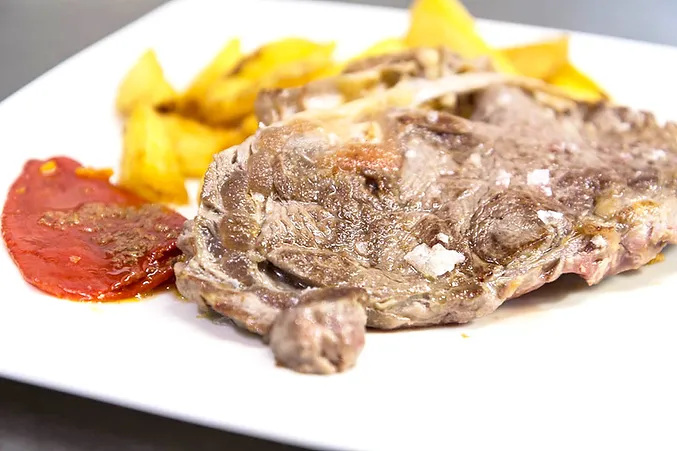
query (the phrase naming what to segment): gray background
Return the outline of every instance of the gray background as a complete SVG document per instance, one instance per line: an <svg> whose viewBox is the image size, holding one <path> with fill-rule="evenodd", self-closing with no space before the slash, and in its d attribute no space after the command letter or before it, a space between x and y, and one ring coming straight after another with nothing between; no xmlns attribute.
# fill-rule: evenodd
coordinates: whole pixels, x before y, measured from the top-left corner
<svg viewBox="0 0 677 451"><path fill-rule="evenodd" d="M156 451L187 450L290 450L294 448L187 424L5 380L0 378L0 451L63 450L93 451L106 450ZM0 99L4 98L51 67L132 20L166 2L166 0L0 0ZM677 45L677 2L663 0L464 0L474 16L606 34L673 45ZM345 0L351 3L369 3L405 7L410 0Z"/></svg>

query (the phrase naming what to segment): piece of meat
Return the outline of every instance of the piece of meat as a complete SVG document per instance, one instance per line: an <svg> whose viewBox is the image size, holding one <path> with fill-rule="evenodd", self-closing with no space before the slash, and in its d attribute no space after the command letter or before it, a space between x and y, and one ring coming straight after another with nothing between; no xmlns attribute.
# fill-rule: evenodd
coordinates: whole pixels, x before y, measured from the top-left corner
<svg viewBox="0 0 677 451"><path fill-rule="evenodd" d="M398 94L359 100L319 113L300 113L259 131L241 145L218 154L207 172L198 216L185 227L179 243L187 258L176 266L177 284L183 295L229 317L247 329L263 335L274 334L276 354L281 363L301 371L325 372L342 367L317 363L322 347L308 329L335 337L339 329L300 322L316 308L314 302L331 301L335 289L358 289L366 293L357 301L367 313L367 327L386 329L466 322L493 312L502 302L535 289L567 272L579 275L592 285L602 278L649 263L668 243L677 243L677 125L659 126L650 114L607 105L575 105L566 109L552 108L531 93L488 77L484 89L479 88L474 74L418 82L409 107L403 104ZM468 86L467 80L474 80L470 118L418 107L419 100L445 94L441 87ZM351 314L349 331L358 323ZM313 358L300 356L310 348Z"/></svg>
<svg viewBox="0 0 677 451"><path fill-rule="evenodd" d="M412 79L437 79L455 74L480 71L486 72L492 68L489 58L480 58L470 61L461 58L456 54L443 47L441 48L419 48L397 53L371 57L357 60L347 65L340 76L314 81L303 86L287 89L267 89L259 93L256 102L256 113L260 122L268 125L291 116L300 111L330 109L342 104L394 86L399 82ZM456 105L458 99L451 92L449 97L442 99L444 103Z"/></svg>
<svg viewBox="0 0 677 451"><path fill-rule="evenodd" d="M326 289L320 300L309 299L298 305L282 311L275 319L269 334L270 346L278 362L287 367L306 373L329 374L343 371L353 366L365 343L365 329L367 318L365 311L359 300L363 302L367 294L363 290L347 289L334 289L333 292Z"/></svg>

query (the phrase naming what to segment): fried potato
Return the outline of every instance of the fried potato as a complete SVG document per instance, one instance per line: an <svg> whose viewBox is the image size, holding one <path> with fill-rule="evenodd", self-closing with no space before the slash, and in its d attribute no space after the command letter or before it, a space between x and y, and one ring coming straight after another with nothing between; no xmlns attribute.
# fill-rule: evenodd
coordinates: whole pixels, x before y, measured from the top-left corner
<svg viewBox="0 0 677 451"><path fill-rule="evenodd" d="M195 117L204 123L216 126L227 126L237 122L245 116L253 111L253 107L257 94L260 89L256 81L236 77L221 79L213 84L204 94L196 105Z"/></svg>
<svg viewBox="0 0 677 451"><path fill-rule="evenodd" d="M522 75L539 79L544 80L554 76L559 72L568 64L569 42L568 36L563 36L558 38L526 45L502 49L501 52L511 63L516 70Z"/></svg>
<svg viewBox="0 0 677 451"><path fill-rule="evenodd" d="M159 63L156 55L153 50L147 50L140 58L131 69L125 77L119 87L116 102L116 108L119 113L126 116L132 112L136 107L144 105L149 105L153 106L172 102L177 98L177 93L165 78L163 70Z"/></svg>
<svg viewBox="0 0 677 451"><path fill-rule="evenodd" d="M407 45L403 39L399 38L390 38L379 41L368 48L363 52L353 59L358 59L393 53L399 52L407 49Z"/></svg>
<svg viewBox="0 0 677 451"><path fill-rule="evenodd" d="M318 43L304 39L296 38L286 38L262 46L246 58L242 62L232 75L252 80L258 80L266 78L276 71L288 65L294 65L300 63L310 64L314 63L330 61L335 47L335 43Z"/></svg>
<svg viewBox="0 0 677 451"><path fill-rule="evenodd" d="M320 54L316 54L303 61L284 65L273 71L268 79L261 80L261 87L286 88L300 86L326 76L334 70L333 64L330 56Z"/></svg>
<svg viewBox="0 0 677 451"><path fill-rule="evenodd" d="M212 85L221 78L226 77L236 67L243 57L241 49L241 44L239 39L229 40L214 58L194 79L186 90L182 95L183 108L190 108L190 103L195 102L199 103L200 99L209 88Z"/></svg>
<svg viewBox="0 0 677 451"><path fill-rule="evenodd" d="M611 98L596 82L580 71L579 69L569 62L554 75L546 80L549 83L564 89L567 92L575 99L580 101L593 102Z"/></svg>
<svg viewBox="0 0 677 451"><path fill-rule="evenodd" d="M474 58L482 56L489 56L497 69L507 73L518 73L510 62L502 53L488 45L476 32L474 19L463 5L457 0L415 0L410 10L410 26L405 39L406 45L410 47L429 46L445 46L466 58Z"/></svg>
<svg viewBox="0 0 677 451"><path fill-rule="evenodd" d="M325 78L332 77L338 75L342 72L345 67L345 62L338 62L334 61L334 62L323 69L317 71L313 73L314 80L317 80Z"/></svg>
<svg viewBox="0 0 677 451"><path fill-rule="evenodd" d="M157 113L152 106L146 106L142 105L135 108L126 122L123 139L124 143L119 182L121 186L145 198L150 201L183 204L187 203L188 197L178 159L173 147L172 139L161 114Z"/></svg>
<svg viewBox="0 0 677 451"><path fill-rule="evenodd" d="M203 177L215 153L219 152L234 145L240 144L246 136L240 129L219 129L210 127L178 115L172 114L163 117L178 160L181 171L185 177L196 178Z"/></svg>
<svg viewBox="0 0 677 451"><path fill-rule="evenodd" d="M259 121L257 115L253 113L244 118L241 124L241 128L242 134L246 137L253 135L257 130L259 126Z"/></svg>
<svg viewBox="0 0 677 451"><path fill-rule="evenodd" d="M231 126L253 112L255 99L260 90L266 88L286 88L301 85L322 77L335 70L335 64L332 57L335 43L321 44L297 38L290 38L265 45L242 60L228 77L220 78L210 85L196 102L197 109L191 114L201 121L214 126Z"/></svg>

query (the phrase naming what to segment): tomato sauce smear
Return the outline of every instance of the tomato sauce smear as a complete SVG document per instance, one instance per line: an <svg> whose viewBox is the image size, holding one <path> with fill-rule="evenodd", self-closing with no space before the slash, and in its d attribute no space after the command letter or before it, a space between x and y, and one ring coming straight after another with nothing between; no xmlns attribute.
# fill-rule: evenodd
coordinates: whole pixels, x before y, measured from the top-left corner
<svg viewBox="0 0 677 451"><path fill-rule="evenodd" d="M180 254L175 242L185 220L183 216L161 205L148 203L139 197L110 183L110 171L85 168L78 162L66 157L56 157L48 160L31 160L26 163L21 174L11 187L2 214L2 234L8 250L25 280L39 289L57 297L81 301L106 301L126 299L145 293L173 278L173 265Z"/></svg>

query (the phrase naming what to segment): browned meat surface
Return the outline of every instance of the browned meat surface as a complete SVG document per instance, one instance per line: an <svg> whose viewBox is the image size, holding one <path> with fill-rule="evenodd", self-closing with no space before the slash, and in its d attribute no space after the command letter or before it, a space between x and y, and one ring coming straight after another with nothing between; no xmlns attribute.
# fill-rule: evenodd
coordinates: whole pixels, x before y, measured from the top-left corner
<svg viewBox="0 0 677 451"><path fill-rule="evenodd" d="M320 300L311 300L282 311L276 318L269 333L270 346L278 362L283 365L301 372L327 374L342 371L353 366L365 343L365 330L367 319L363 305L366 300L366 293L362 290L346 290L336 289L334 293L326 292Z"/></svg>
<svg viewBox="0 0 677 451"><path fill-rule="evenodd" d="M266 125L290 116L300 111L311 109L330 109L344 103L391 87L404 80L421 78L436 79L455 74L479 71L487 71L491 69L489 60L485 58L469 61L463 59L446 49L421 48L391 55L378 56L359 60L347 65L342 76L315 81L299 88L266 90L259 94L256 103L256 112L259 119ZM450 95L441 102L456 105L456 96Z"/></svg>
<svg viewBox="0 0 677 451"><path fill-rule="evenodd" d="M177 286L185 296L228 317L249 330L269 337L278 362L300 371L326 373L343 370L352 365L363 345L361 308L367 315L366 326L385 329L465 322L491 313L503 302L551 282L564 273L575 273L593 285L607 276L646 265L666 245L677 241L677 125L659 125L650 114L617 107L598 105L555 110L520 88L494 84L473 92L467 117L415 106L393 107L376 102L371 108L338 109L336 115L299 115L263 128L244 143L217 155L206 176L198 215L186 224L179 243L187 258L176 266ZM437 86L435 81L420 83L421 91Z"/></svg>

